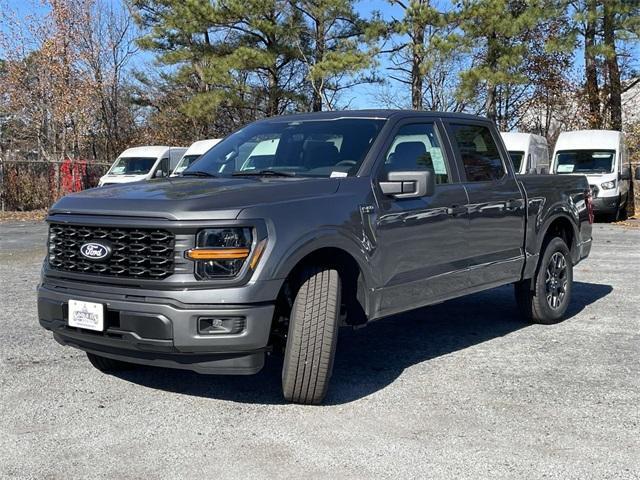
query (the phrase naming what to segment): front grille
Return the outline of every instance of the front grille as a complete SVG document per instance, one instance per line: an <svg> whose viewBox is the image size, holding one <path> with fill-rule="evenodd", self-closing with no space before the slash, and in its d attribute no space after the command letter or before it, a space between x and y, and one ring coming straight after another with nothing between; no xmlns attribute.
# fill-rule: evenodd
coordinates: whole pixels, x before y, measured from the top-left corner
<svg viewBox="0 0 640 480"><path fill-rule="evenodd" d="M83 226L60 224L51 224L49 231L49 264L53 269L71 272L131 278L161 279L170 276L174 271L174 256L175 236L166 230L152 229ZM102 242L111 248L111 256L102 260L89 260L80 253L81 245L93 241Z"/></svg>

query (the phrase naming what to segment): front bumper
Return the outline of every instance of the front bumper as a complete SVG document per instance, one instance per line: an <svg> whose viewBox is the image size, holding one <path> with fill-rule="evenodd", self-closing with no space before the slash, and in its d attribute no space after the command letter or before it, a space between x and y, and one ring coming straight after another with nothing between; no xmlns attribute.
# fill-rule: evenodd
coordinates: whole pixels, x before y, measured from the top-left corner
<svg viewBox="0 0 640 480"><path fill-rule="evenodd" d="M619 200L618 196L611 196L609 197L602 196L595 198L594 197L592 201L595 213L602 214L611 214L616 213L619 205Z"/></svg>
<svg viewBox="0 0 640 480"><path fill-rule="evenodd" d="M92 292L82 289L62 288L56 285L44 283L38 287L38 315L41 326L53 332L55 339L62 344L107 357L134 363L164 367L187 369L201 373L224 374L256 374L264 365L264 354L267 350L274 309L274 304L264 303L243 305L201 304L185 304L170 297L172 292L157 292L153 298L123 294ZM68 299L101 303L105 305L105 332L92 332L67 326ZM244 320L244 329L236 334L204 334L198 332L198 321L200 317L230 317Z"/></svg>

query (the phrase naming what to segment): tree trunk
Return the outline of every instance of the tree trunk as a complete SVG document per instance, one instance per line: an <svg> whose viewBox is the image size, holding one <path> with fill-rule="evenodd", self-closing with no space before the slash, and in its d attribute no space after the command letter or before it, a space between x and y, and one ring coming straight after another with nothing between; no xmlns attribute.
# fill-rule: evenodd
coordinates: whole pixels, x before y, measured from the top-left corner
<svg viewBox="0 0 640 480"><path fill-rule="evenodd" d="M320 13L320 16L316 19L315 24L316 31L315 34L315 47L314 64L324 61L325 45L325 29L324 20L322 17L323 13ZM324 79L315 78L313 81L312 111L317 112L322 111L323 106L324 84Z"/></svg>
<svg viewBox="0 0 640 480"><path fill-rule="evenodd" d="M597 70L595 51L597 23L597 0L588 0L587 5L587 19L585 33L585 60L586 90L590 112L589 125L592 128L598 129L602 127L602 121Z"/></svg>
<svg viewBox="0 0 640 480"><path fill-rule="evenodd" d="M493 80L488 80L486 87L485 106L486 116L491 120L495 122L497 119L497 88ZM497 44L498 40L495 32L489 36L487 44L487 66L493 74L497 68L497 52L498 46Z"/></svg>
<svg viewBox="0 0 640 480"><path fill-rule="evenodd" d="M411 86L412 108L416 110L423 110L423 83L422 66L424 59L423 51L424 45L424 37L425 29L423 25L414 24L412 35L412 59L411 82Z"/></svg>
<svg viewBox="0 0 640 480"><path fill-rule="evenodd" d="M614 12L611 7L611 0L604 0L603 30L603 35L604 43L607 48L606 64L609 78L609 110L611 118L611 128L615 130L622 130L622 87L621 82L615 42L615 25Z"/></svg>

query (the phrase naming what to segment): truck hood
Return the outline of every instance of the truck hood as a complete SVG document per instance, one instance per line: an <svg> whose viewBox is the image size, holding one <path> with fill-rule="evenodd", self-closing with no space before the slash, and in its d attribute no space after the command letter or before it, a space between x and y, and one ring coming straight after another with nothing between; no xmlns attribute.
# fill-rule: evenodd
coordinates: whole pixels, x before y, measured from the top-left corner
<svg viewBox="0 0 640 480"><path fill-rule="evenodd" d="M340 180L333 178L312 179L308 178L243 177L223 178L178 177L115 185L92 189L65 196L52 206L50 213L154 217L176 220L194 220L235 219L243 209L251 206L294 201L301 198L319 197L331 195L337 191Z"/></svg>

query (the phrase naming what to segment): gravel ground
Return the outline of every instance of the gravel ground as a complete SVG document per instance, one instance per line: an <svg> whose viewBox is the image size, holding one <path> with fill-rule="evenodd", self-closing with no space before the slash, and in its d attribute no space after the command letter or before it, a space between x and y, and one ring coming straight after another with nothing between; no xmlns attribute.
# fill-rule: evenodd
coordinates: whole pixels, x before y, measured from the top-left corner
<svg viewBox="0 0 640 480"><path fill-rule="evenodd" d="M283 404L280 396L278 359L270 358L264 370L254 377L211 377L178 371L142 368L116 376L105 375L92 368L81 351L59 346L37 323L35 288L44 251L45 228L40 224L0 223L0 477L5 478L63 479L196 478L556 478L566 479L640 478L640 357L639 312L640 230L600 224L595 229L592 256L576 268L574 297L567 321L553 326L526 325L517 318L510 288L501 288L381 321L361 330L341 332L333 380L326 406L312 407Z"/></svg>

